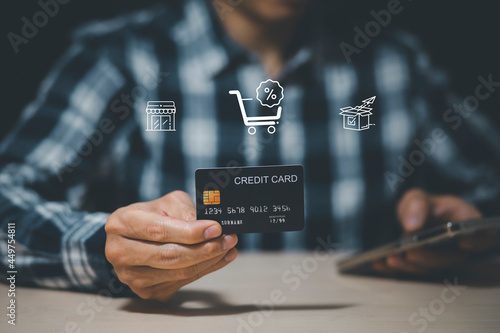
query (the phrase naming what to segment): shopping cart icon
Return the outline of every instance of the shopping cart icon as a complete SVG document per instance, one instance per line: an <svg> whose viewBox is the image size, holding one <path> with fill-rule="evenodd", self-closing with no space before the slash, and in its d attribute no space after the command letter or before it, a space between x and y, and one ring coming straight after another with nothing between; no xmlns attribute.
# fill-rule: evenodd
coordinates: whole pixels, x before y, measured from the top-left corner
<svg viewBox="0 0 500 333"><path fill-rule="evenodd" d="M267 130L269 134L274 134L276 130L275 125L277 125L282 113L282 107L278 105L277 114L274 116L260 116L248 117L245 108L243 101L252 100L252 98L242 98L240 91L236 90L230 90L229 93L230 94L236 95L239 105L243 120L245 125L249 127L247 132L251 135L253 135L257 132L255 126L268 126Z"/></svg>

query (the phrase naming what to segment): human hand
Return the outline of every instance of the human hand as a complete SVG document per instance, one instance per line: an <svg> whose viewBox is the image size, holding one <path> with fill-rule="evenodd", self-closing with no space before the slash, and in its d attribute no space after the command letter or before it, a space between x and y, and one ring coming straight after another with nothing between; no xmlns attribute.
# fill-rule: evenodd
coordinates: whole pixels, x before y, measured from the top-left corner
<svg viewBox="0 0 500 333"><path fill-rule="evenodd" d="M373 268L377 271L384 273L391 274L402 272L417 275L422 275L434 273L443 270L455 269L465 264L469 253L474 252L481 252L495 246L497 239L497 233L493 230L484 230L471 235L458 238L456 246L451 246L445 249L426 249L420 248L407 251L403 254L395 255L373 263ZM410 234L424 229L451 221L458 221L477 218L481 217L481 213L472 205L457 197L451 196L435 196L418 189L407 191L398 204L397 213L405 234Z"/></svg>
<svg viewBox="0 0 500 333"><path fill-rule="evenodd" d="M221 235L222 229L216 221L196 220L195 207L191 199L185 192L174 191L154 201L137 203L118 209L109 216L105 226L107 236L105 250L106 257L113 266L119 279L130 287L134 293L145 299L152 299L165 302L171 298L179 288L223 267L236 258L238 252L234 247L238 241L236 235Z"/></svg>

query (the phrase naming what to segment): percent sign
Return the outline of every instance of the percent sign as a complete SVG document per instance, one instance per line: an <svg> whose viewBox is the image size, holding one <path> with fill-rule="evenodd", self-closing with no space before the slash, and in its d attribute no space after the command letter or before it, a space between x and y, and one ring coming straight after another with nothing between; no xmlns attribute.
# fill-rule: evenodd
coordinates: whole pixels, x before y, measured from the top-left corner
<svg viewBox="0 0 500 333"><path fill-rule="evenodd" d="M265 88L264 91L266 93L268 93L266 100L269 100L270 97L272 100L276 100L277 97L276 94L273 94L274 90L275 89Z"/></svg>
<svg viewBox="0 0 500 333"><path fill-rule="evenodd" d="M269 108L273 108L274 106L279 105L281 101L284 97L283 88L278 81L274 81L269 79L260 83L256 90L257 96L256 96L259 101L261 105Z"/></svg>

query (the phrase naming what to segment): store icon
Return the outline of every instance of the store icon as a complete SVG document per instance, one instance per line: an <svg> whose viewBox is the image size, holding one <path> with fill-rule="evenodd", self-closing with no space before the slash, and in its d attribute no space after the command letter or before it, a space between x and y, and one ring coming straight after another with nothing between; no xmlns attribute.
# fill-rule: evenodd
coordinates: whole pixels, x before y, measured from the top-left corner
<svg viewBox="0 0 500 333"><path fill-rule="evenodd" d="M172 101L148 101L146 110L147 116L147 127L146 131L176 131L175 122L175 116L176 112L175 103Z"/></svg>

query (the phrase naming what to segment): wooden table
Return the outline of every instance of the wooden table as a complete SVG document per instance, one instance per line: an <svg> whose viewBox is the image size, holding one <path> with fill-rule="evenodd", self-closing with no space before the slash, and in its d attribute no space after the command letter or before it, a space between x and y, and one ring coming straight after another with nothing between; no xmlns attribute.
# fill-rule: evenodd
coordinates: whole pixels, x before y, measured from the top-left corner
<svg viewBox="0 0 500 333"><path fill-rule="evenodd" d="M111 298L90 294L17 287L17 326L7 325L6 315L2 314L0 332L107 332L215 332L219 333L286 332L385 332L454 332L500 332L500 260L495 261L495 265L477 265L471 271L458 274L459 288L450 288L448 283L454 284L454 276L447 281L423 282L367 277L338 275L333 263L340 257L336 254L318 256L311 253L283 253L257 254L241 254L237 260L222 270L205 277L181 290L168 305L131 298ZM2 308L6 313L7 285L0 285Z"/></svg>

